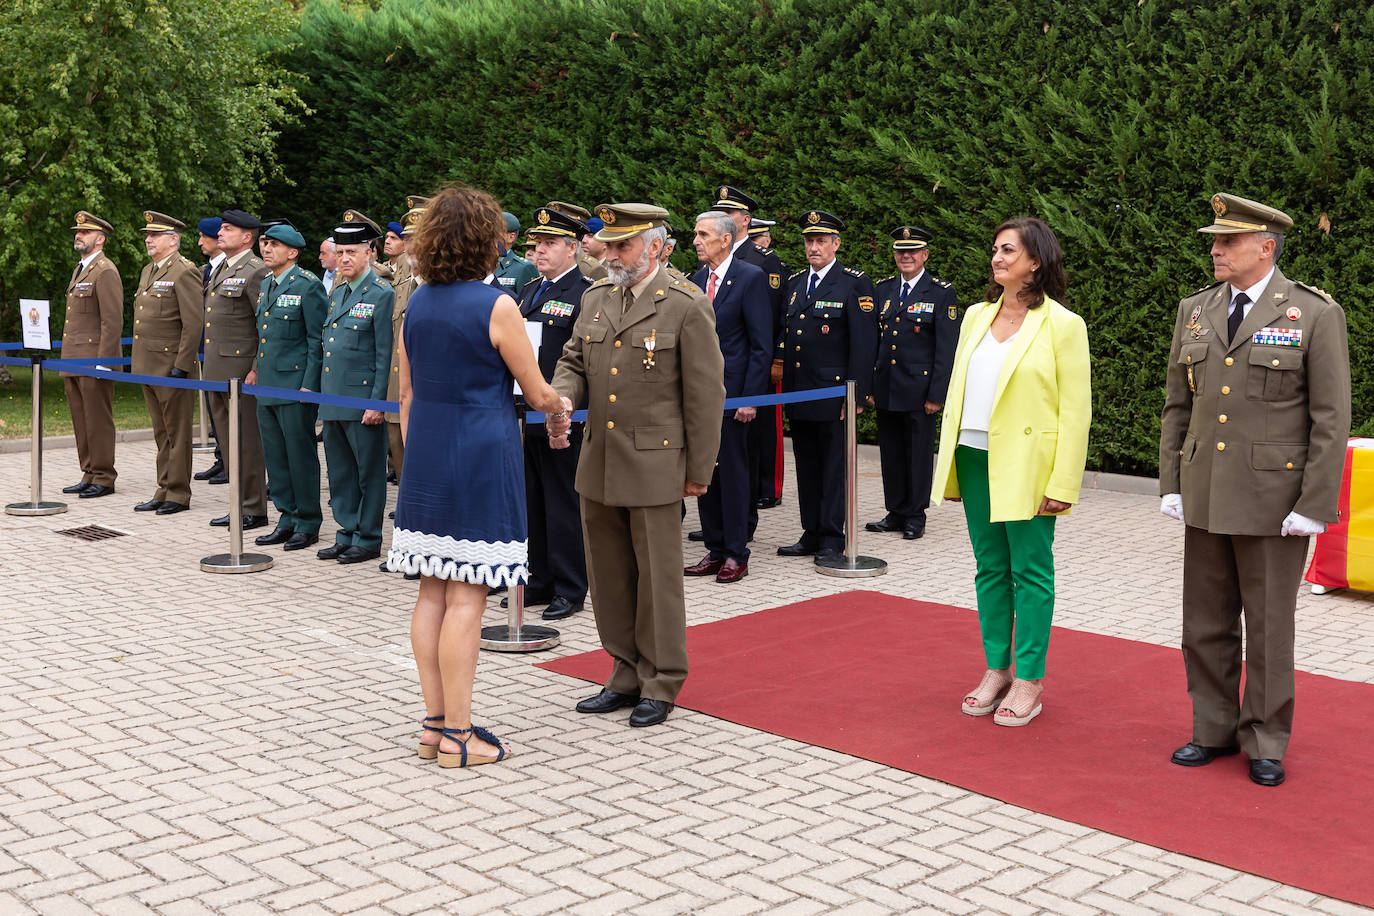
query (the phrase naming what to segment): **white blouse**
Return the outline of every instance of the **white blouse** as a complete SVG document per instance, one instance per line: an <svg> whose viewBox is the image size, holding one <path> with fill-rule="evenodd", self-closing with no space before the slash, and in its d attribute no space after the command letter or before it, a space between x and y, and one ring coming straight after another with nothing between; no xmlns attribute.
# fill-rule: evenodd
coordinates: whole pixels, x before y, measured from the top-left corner
<svg viewBox="0 0 1374 916"><path fill-rule="evenodd" d="M989 329L971 355L967 370L958 444L986 451L988 447L988 429L997 384L1004 363L1015 337L1015 332L1004 341L998 342Z"/></svg>

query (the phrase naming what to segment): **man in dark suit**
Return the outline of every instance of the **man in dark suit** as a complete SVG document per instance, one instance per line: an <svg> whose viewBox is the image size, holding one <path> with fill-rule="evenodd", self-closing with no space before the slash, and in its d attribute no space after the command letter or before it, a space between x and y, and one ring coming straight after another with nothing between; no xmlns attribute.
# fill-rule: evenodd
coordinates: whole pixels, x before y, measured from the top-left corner
<svg viewBox="0 0 1374 916"><path fill-rule="evenodd" d="M797 391L842 385L848 378L856 381L856 400L862 405L871 392L876 345L875 288L865 272L840 264L836 259L844 224L840 217L813 209L799 219L809 268L792 275L787 288L787 310L774 364L784 391ZM788 405L798 487L798 500L803 532L797 543L777 549L780 556L836 556L845 549L845 494L844 399L832 398Z"/></svg>
<svg viewBox="0 0 1374 916"><path fill-rule="evenodd" d="M749 235L752 212L758 210L758 201L747 193L725 184L716 188L716 201L711 209L728 213L735 225L731 254L735 259L760 267L765 274L769 295L772 326L770 339L775 341L780 331L785 311L785 283L789 269L771 249L759 247L751 242ZM757 525L757 509L774 507L781 502L782 478L781 442L782 438L782 409L780 405L764 408L762 417L749 425L749 448L751 503L749 509L749 532L751 536ZM774 390L778 390L776 381L770 379Z"/></svg>
<svg viewBox="0 0 1374 916"><path fill-rule="evenodd" d="M527 501L530 582L525 591L526 605L547 604L543 619L563 619L583 609L588 587L580 511L575 481L582 440L582 424L573 425L569 433L570 448L552 449L543 423L528 426L524 440L525 481ZM536 241L534 261L542 280L526 284L520 297L520 310L528 322L538 322L542 328L537 358L544 378L550 382L579 313L583 294L591 283L578 268L578 240L587 230L582 222L550 205L537 210L527 235Z"/></svg>
<svg viewBox="0 0 1374 916"><path fill-rule="evenodd" d="M763 270L732 255L737 228L731 216L723 211L709 211L697 217L693 242L703 264L690 279L707 294L716 315L716 330L724 360L724 380L727 397L761 395L767 391L773 335L768 281ZM706 494L697 499L708 556L683 571L688 576L715 575L718 582L733 583L747 575L750 499L748 431L757 420L755 407L742 407L725 413L716 467Z"/></svg>
<svg viewBox="0 0 1374 916"><path fill-rule="evenodd" d="M950 285L925 271L930 234L918 226L901 226L891 231L894 259L899 273L878 283L876 299L879 305L879 339L872 400L876 407L886 518L866 525L868 531L883 532L901 531L905 539L920 538L924 531L932 478L936 417L944 402L960 328L957 296Z"/></svg>

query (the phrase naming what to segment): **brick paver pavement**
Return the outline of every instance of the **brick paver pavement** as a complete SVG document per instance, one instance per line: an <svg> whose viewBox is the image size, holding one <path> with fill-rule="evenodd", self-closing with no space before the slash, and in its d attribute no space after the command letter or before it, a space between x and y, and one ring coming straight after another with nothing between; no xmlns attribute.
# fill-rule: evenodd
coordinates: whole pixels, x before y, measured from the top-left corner
<svg viewBox="0 0 1374 916"><path fill-rule="evenodd" d="M205 523L226 510L227 488L196 483L191 512L160 518L130 511L153 491L153 445L128 441L119 446L117 495L97 500L70 499L67 515L0 520L0 913L490 913L795 914L816 913L1352 913L1358 907L1016 807L923 777L679 709L664 727L631 731L617 718L578 716L571 707L589 685L534 668L541 655L482 654L477 679L477 718L514 743L518 756L508 764L444 772L413 757L420 698L408 649L408 616L415 586L366 564L346 568L268 547L278 564L265 573L225 577L198 571L200 557L225 551L225 533ZM1170 646L1177 645L1182 528L1158 515L1154 496L1088 489L1076 514L1057 528L1058 625ZM798 533L791 477L784 506L763 513L750 576L735 586L688 580L689 622L698 623L857 587L969 607L973 565L958 507L934 509L922 541L864 534L859 546L892 564L883 579L836 580L772 553ZM1374 608L1368 595L1303 593L1299 603L1299 667L1335 677L1374 683ZM28 455L0 454L0 501L28 500ZM880 483L871 451L861 464L860 521L881 516ZM560 623L563 654L597 647L590 612ZM47 493L77 478L74 450L47 454ZM94 522L128 535L88 544L55 533ZM505 620L492 601L487 623Z"/></svg>

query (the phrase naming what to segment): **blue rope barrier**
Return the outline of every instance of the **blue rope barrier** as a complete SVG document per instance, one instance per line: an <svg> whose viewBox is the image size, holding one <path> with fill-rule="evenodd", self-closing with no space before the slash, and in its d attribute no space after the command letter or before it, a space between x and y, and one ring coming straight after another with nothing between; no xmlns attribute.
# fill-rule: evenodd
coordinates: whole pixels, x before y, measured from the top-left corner
<svg viewBox="0 0 1374 916"><path fill-rule="evenodd" d="M131 359L127 357L105 358L97 357L83 357L79 358L62 358L47 360L43 362L60 362L66 364L89 366L131 366Z"/></svg>
<svg viewBox="0 0 1374 916"><path fill-rule="evenodd" d="M366 410L377 410L394 413L399 410L399 404L394 401L389 401L328 394L267 386L251 385L242 385L242 392L249 395L294 400L314 404Z"/></svg>
<svg viewBox="0 0 1374 916"><path fill-rule="evenodd" d="M0 343L0 351L12 351L25 349L25 345L22 343Z"/></svg>
<svg viewBox="0 0 1374 916"><path fill-rule="evenodd" d="M21 342L6 342L0 344L0 351L8 351L28 349L27 345ZM124 337L120 339L120 345L130 345L133 341L133 337ZM54 350L58 350L62 349L62 343L60 340L51 343L50 349Z"/></svg>
<svg viewBox="0 0 1374 916"><path fill-rule="evenodd" d="M728 398L724 403L725 410L747 407L769 406L779 404L807 402L845 396L847 390L845 386L832 386L827 388L806 390L786 393ZM537 424L546 422L546 414L530 410L526 415L526 423ZM571 416L572 422L585 422L588 415L587 410L577 410Z"/></svg>
<svg viewBox="0 0 1374 916"><path fill-rule="evenodd" d="M32 366L32 361L26 358L10 357L0 357L0 365L28 366Z"/></svg>
<svg viewBox="0 0 1374 916"><path fill-rule="evenodd" d="M122 372L99 369L82 361L76 360L55 359L44 361L42 365L45 370L59 371L113 381L213 392L227 392L228 386L226 382L179 379L162 376Z"/></svg>

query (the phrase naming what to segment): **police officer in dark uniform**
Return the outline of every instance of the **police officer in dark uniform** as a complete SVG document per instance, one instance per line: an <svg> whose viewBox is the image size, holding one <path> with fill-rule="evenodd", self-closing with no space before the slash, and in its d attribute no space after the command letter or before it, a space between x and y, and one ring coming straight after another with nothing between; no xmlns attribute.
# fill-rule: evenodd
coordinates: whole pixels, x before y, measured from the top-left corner
<svg viewBox="0 0 1374 916"><path fill-rule="evenodd" d="M824 211L810 210L799 220L809 267L792 275L787 286L787 307L774 366L781 371L783 391L797 391L835 386L853 378L859 404L871 394L876 344L875 288L865 272L845 266L836 260L844 224L840 218ZM844 550L845 478L843 398L833 398L788 405L798 486L798 499L803 532L797 543L777 549L780 556L836 556Z"/></svg>
<svg viewBox="0 0 1374 916"><path fill-rule="evenodd" d="M950 284L931 275L925 269L931 234L917 226L900 226L890 232L898 274L880 281L877 287L879 334L874 389L886 515L884 519L866 524L866 530L878 532L901 531L906 539L920 538L924 531L932 477L936 417L944 401L959 333L958 300Z"/></svg>
<svg viewBox="0 0 1374 916"><path fill-rule="evenodd" d="M735 241L732 257L761 268L767 277L773 323L773 340L777 338L782 326L786 303L785 281L789 273L787 267L771 249L761 248L750 241L751 213L758 209L758 201L747 193L726 184L716 188L716 200L711 209L727 212L734 218L736 226ZM782 406L762 408L759 417L749 425L750 490L749 533L751 537L757 526L757 509L774 507L781 502L782 484L781 440L782 436Z"/></svg>
<svg viewBox="0 0 1374 916"><path fill-rule="evenodd" d="M583 610L588 584L578 495L574 486L582 439L582 424L574 424L569 434L570 448L552 450L543 423L529 426L524 441L530 581L525 594L527 605L548 603L543 619L561 619ZM543 326L538 355L541 372L550 382L580 309L583 292L592 284L578 268L578 242L587 227L575 218L546 206L538 209L527 235L537 243L534 262L542 278L525 286L518 305L526 320Z"/></svg>

